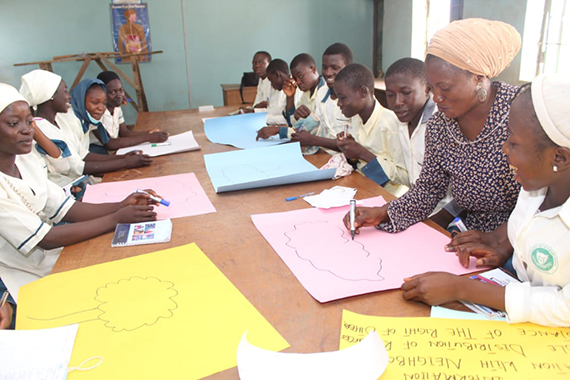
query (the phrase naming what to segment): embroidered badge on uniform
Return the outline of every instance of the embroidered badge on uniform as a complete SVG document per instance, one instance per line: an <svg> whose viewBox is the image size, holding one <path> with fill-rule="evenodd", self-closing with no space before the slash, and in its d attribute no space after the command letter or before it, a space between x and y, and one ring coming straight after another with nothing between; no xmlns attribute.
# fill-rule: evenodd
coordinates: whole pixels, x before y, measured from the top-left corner
<svg viewBox="0 0 570 380"><path fill-rule="evenodd" d="M538 270L548 273L553 273L557 270L558 266L558 261L556 255L550 247L545 245L538 245L533 247L531 254L531 258L533 263Z"/></svg>

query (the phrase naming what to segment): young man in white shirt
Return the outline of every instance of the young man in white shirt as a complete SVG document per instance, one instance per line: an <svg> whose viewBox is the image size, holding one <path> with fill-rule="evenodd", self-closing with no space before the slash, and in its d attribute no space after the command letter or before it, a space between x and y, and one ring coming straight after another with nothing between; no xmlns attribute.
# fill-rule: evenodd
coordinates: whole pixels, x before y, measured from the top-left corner
<svg viewBox="0 0 570 380"><path fill-rule="evenodd" d="M402 185L408 181L408 176L398 136L399 122L396 116L393 112L382 107L374 96L374 77L369 68L360 64L352 64L347 66L337 74L335 81L335 92L338 98L338 105L345 117L351 118L351 126L352 134L345 135L343 131L337 135L337 145L348 161L353 160L357 170L398 197L402 192Z"/></svg>
<svg viewBox="0 0 570 380"><path fill-rule="evenodd" d="M327 48L323 54L321 73L327 85L319 88L316 95L315 114L319 121L319 126L316 134L312 134L304 130L299 131L291 135L293 141L299 141L302 146L312 146L321 147L330 154L334 154L338 152L338 148L336 144L336 137L338 133L343 131L345 126L350 123L350 119L345 117L338 106L334 86L336 75L346 66L353 63L353 54L350 48L346 45L342 43L334 43Z"/></svg>
<svg viewBox="0 0 570 380"><path fill-rule="evenodd" d="M425 147L425 141L426 127L429 119L435 111L435 104L430 97L424 70L424 63L418 59L410 58L404 58L394 62L385 72L386 96L389 107L396 115L401 124L399 128L399 138L403 156L408 174L408 181L404 185L411 188L419 176L423 162ZM449 190L447 196L441 200L433 211L432 215L436 215L441 209L452 201ZM441 218L441 225L447 226L452 218L443 213L436 217L438 224ZM458 216L457 208L453 203L446 207L446 211L453 217Z"/></svg>

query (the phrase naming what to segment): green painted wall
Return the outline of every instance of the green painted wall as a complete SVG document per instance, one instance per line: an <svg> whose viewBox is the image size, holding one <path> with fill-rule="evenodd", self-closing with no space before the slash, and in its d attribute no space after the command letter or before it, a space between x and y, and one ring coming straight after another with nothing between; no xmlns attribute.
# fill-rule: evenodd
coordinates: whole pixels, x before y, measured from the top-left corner
<svg viewBox="0 0 570 380"><path fill-rule="evenodd" d="M338 41L345 42L354 50L355 60L372 67L372 42L373 0L291 0L287 1L265 0L210 0L206 1L188 0L147 0L148 6L153 50L163 50L164 54L154 55L150 64L141 64L141 71L150 109L154 111L185 109L189 107L186 61L188 58L192 108L210 104L218 106L223 103L220 83L239 83L243 71L250 71L252 55L257 50L268 50L272 55L290 61L297 53L306 52L314 55L320 68L320 57L327 46ZM2 51L0 58L0 81L20 87L20 76L38 66L13 67L13 63L45 60L58 55L112 50L109 1L80 0L18 1L0 0L0 44ZM80 66L79 62L54 64L54 71L71 84ZM84 76L93 78L101 70L93 63ZM127 123L133 123L137 114L125 108ZM184 41L184 18L186 22L188 49L186 53ZM120 65L126 69L130 73L130 65Z"/></svg>

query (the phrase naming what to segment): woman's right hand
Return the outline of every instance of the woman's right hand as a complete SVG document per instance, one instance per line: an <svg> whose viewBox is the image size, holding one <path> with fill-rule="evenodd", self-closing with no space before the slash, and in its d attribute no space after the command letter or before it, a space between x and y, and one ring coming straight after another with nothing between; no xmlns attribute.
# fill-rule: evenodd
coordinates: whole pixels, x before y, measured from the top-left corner
<svg viewBox="0 0 570 380"><path fill-rule="evenodd" d="M383 222L388 221L387 205L380 207L357 207L355 210L355 220L354 225L357 235L361 227L368 227L375 226ZM347 229L350 229L350 212L344 216L343 221Z"/></svg>
<svg viewBox="0 0 570 380"><path fill-rule="evenodd" d="M116 222L119 223L134 223L152 221L156 220L157 213L153 211L153 207L149 205L127 205L129 206L122 207L115 212Z"/></svg>

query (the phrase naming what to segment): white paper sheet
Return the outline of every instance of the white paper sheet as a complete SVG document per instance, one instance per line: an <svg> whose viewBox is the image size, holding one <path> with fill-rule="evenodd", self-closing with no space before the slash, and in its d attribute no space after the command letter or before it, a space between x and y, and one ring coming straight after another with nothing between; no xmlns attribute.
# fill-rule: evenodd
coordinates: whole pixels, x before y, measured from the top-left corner
<svg viewBox="0 0 570 380"><path fill-rule="evenodd" d="M157 146L152 146L153 144L149 142L130 147L118 149L116 153L118 155L125 154L134 150L141 150L143 154L147 154L152 157L154 157L188 151L199 150L200 148L193 135L193 131L189 131L176 135L170 136L166 142L171 144L169 145L159 145L165 143L158 143Z"/></svg>
<svg viewBox="0 0 570 380"><path fill-rule="evenodd" d="M252 345L246 338L247 332L243 335L237 349L237 359L239 376L241 380L265 380L269 379L276 380L313 380L317 379L338 380L354 379L365 380L377 380L382 374L388 364L388 355L383 341L376 332L372 331L360 343L343 350L330 352L302 354L298 353L285 353L269 351Z"/></svg>
<svg viewBox="0 0 570 380"><path fill-rule="evenodd" d="M478 320L490 320L484 315L478 314L474 312L468 312L449 309L444 307L436 306L431 307L430 317L434 318L449 319L455 319ZM506 318L500 317L492 320L496 321L506 321Z"/></svg>
<svg viewBox="0 0 570 380"><path fill-rule="evenodd" d="M311 196L304 197L303 199L312 206L314 207L326 209L338 207L346 206L350 204L350 200L353 199L357 191L357 189L340 186L335 186L331 188L324 190L319 194Z"/></svg>
<svg viewBox="0 0 570 380"><path fill-rule="evenodd" d="M66 378L69 363L78 328L77 324L42 330L0 330L0 380L20 380L24 379L61 380Z"/></svg>

